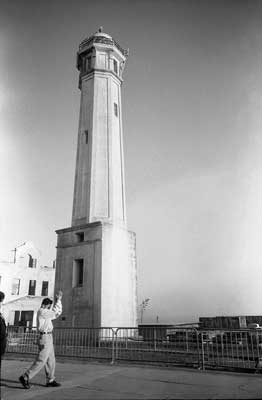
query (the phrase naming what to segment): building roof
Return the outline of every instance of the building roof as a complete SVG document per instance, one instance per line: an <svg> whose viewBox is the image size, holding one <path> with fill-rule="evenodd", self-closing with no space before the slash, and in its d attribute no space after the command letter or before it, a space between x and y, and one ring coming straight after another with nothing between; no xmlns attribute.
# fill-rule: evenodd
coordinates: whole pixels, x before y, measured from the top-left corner
<svg viewBox="0 0 262 400"><path fill-rule="evenodd" d="M16 302L31 300L37 300L42 301L43 297L44 298L49 296L35 296L27 295L25 296L19 297L13 300L11 300L7 302L4 303L3 306Z"/></svg>
<svg viewBox="0 0 262 400"><path fill-rule="evenodd" d="M139 323L138 326L141 327L173 327L174 325L175 324L161 323Z"/></svg>
<svg viewBox="0 0 262 400"><path fill-rule="evenodd" d="M102 27L101 26L97 32L96 32L91 36L85 39L81 42L79 46L79 50L78 54L79 54L87 50L92 44L93 43L101 43L107 45L114 46L126 57L128 56L129 50L123 49L111 36L104 32Z"/></svg>
<svg viewBox="0 0 262 400"><path fill-rule="evenodd" d="M105 37L112 40L112 37L106 33L104 32L103 31L103 27L98 28L100 29L92 36L99 37Z"/></svg>

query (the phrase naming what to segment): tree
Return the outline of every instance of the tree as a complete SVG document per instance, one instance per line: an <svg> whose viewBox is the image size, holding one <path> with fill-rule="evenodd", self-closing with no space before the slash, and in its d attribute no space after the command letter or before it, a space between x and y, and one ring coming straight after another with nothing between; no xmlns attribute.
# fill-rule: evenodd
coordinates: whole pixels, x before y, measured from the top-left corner
<svg viewBox="0 0 262 400"><path fill-rule="evenodd" d="M151 299L147 298L146 299L145 298L139 306L140 317L140 321L142 324L143 320L143 315L146 308L147 307L150 300Z"/></svg>

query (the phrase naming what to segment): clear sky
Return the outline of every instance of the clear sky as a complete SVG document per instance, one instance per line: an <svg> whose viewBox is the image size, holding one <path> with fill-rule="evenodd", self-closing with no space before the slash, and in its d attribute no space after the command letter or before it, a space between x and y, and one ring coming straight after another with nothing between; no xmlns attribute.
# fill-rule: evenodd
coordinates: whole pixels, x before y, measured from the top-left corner
<svg viewBox="0 0 262 400"><path fill-rule="evenodd" d="M262 1L251 1L121 0L80 1L0 0L0 184L0 258L12 257L11 249L27 240L33 241L42 251L44 263L50 264L55 257L56 235L54 230L70 226L71 220L80 95L76 66L76 53L80 41L96 32L100 26L130 52L125 71L122 91L128 224L137 235L138 277L139 301L151 298L145 314L146 321L177 322L196 321L200 315L262 314L262 257L261 253L262 219Z"/></svg>

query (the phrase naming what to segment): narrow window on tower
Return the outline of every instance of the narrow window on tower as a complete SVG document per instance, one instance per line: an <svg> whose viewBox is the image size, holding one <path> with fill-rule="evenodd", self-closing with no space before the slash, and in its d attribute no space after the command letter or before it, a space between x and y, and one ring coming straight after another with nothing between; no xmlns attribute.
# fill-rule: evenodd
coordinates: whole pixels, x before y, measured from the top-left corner
<svg viewBox="0 0 262 400"><path fill-rule="evenodd" d="M87 129L84 133L84 139L86 144L88 144L88 131Z"/></svg>
<svg viewBox="0 0 262 400"><path fill-rule="evenodd" d="M73 265L73 275L72 286L75 287L79 287L83 286L83 282L84 264L84 259L75 259Z"/></svg>
<svg viewBox="0 0 262 400"><path fill-rule="evenodd" d="M36 285L36 280L30 280L29 282L29 286L28 295L35 295Z"/></svg>
<svg viewBox="0 0 262 400"><path fill-rule="evenodd" d="M114 104L114 113L117 118L118 116L118 106L115 102Z"/></svg>
<svg viewBox="0 0 262 400"><path fill-rule="evenodd" d="M87 59L87 70L90 70L91 68L91 57L90 55Z"/></svg>
<svg viewBox="0 0 262 400"><path fill-rule="evenodd" d="M114 58L113 61L113 68L115 73L118 74L118 65L116 60Z"/></svg>
<svg viewBox="0 0 262 400"><path fill-rule="evenodd" d="M77 242L83 242L84 240L84 232L77 232L76 234Z"/></svg>

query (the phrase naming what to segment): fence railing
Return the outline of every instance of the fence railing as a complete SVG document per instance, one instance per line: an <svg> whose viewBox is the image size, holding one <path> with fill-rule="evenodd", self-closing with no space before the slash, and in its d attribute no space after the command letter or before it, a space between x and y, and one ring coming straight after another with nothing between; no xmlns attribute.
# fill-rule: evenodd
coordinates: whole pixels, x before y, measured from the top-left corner
<svg viewBox="0 0 262 400"><path fill-rule="evenodd" d="M56 356L60 356L99 359L104 359L111 362L120 361L132 361L148 363L156 363L193 366L201 369L210 368L234 368L257 369L262 368L262 330L256 329L230 330L202 330L192 327L173 327L169 328L140 326L132 328L56 328L53 333ZM19 353L36 354L38 350L38 343L39 335L36 328L26 328L14 326L8 326L8 340L7 353Z"/></svg>

